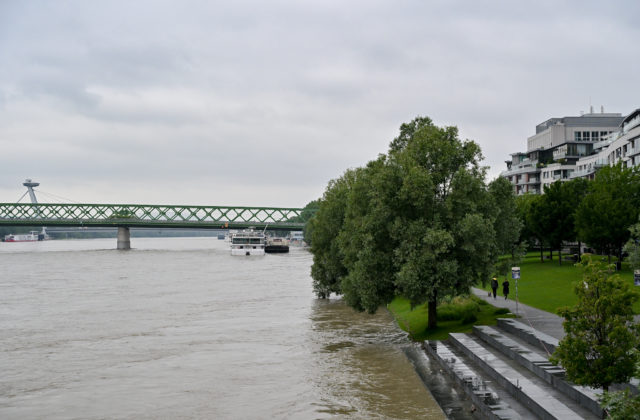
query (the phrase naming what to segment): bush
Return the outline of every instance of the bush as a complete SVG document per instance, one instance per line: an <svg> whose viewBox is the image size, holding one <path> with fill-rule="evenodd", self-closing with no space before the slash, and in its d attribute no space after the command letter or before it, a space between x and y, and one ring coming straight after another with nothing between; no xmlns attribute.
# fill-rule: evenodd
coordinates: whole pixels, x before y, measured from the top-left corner
<svg viewBox="0 0 640 420"><path fill-rule="evenodd" d="M444 321L471 319L472 315L474 318L476 314L480 309L480 304L473 299L468 297L455 297L448 303L440 305L437 309L437 315L439 320ZM474 322L477 318L472 321L469 322Z"/></svg>
<svg viewBox="0 0 640 420"><path fill-rule="evenodd" d="M477 317L475 313L466 313L462 319L461 323L463 324L467 324L472 323L477 321Z"/></svg>
<svg viewBox="0 0 640 420"><path fill-rule="evenodd" d="M497 315L506 314L510 312L511 311L507 308L497 308L493 313Z"/></svg>

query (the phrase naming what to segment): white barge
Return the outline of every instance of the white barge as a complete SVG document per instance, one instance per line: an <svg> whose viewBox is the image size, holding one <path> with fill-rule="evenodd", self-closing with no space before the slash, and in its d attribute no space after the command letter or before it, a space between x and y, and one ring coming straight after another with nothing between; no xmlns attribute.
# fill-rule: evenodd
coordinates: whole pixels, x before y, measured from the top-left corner
<svg viewBox="0 0 640 420"><path fill-rule="evenodd" d="M267 237L267 240L265 250L266 253L285 253L289 252L289 241L287 238L277 237Z"/></svg>
<svg viewBox="0 0 640 420"><path fill-rule="evenodd" d="M266 238L264 233L251 230L246 230L231 234L230 239L231 255L251 256L252 255L265 255Z"/></svg>

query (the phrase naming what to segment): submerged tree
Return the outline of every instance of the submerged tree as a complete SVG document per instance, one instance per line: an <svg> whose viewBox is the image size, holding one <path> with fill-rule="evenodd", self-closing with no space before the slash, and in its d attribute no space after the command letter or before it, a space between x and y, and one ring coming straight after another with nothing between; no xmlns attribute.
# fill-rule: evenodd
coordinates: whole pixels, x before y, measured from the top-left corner
<svg viewBox="0 0 640 420"><path fill-rule="evenodd" d="M343 226L347 202L351 184L354 180L354 171L347 171L342 177L331 181L327 187L323 197L318 204L318 209L314 216L307 222L307 229L311 238L311 251L313 255L313 262L311 274L313 279L313 287L316 295L324 299L332 293L341 294L341 282L347 271L343 264L342 255L336 240Z"/></svg>
<svg viewBox="0 0 640 420"><path fill-rule="evenodd" d="M460 141L456 127L436 127L428 117L420 117L401 127L399 136L391 142L389 152L366 166L349 172L349 178L332 182L324 196L313 224L313 242L314 264L312 271L316 292L320 297L329 292L343 293L349 306L374 313L380 305L388 302L397 294L407 297L414 306L428 301L430 328L437 326L436 305L440 297L468 292L470 286L488 279L500 247L496 241L496 230L502 233L500 244L512 244L519 232L513 235L503 223L517 224L507 213L515 215L511 203L506 203L504 217L500 219L499 202L504 196L502 183L496 184L495 193L490 194L484 182L485 170L478 165L482 158L479 146L471 141ZM337 258L330 263L326 257Z"/></svg>
<svg viewBox="0 0 640 420"><path fill-rule="evenodd" d="M640 342L638 326L633 323L633 304L639 297L637 292L631 289L630 285L615 274L613 266L596 261L587 254L583 257L584 275L583 281L577 283L574 288L579 301L573 308L562 308L557 311L565 318L564 327L566 334L551 358L552 362L559 363L565 368L568 379L578 384L594 387L602 387L606 392L611 384L627 382L634 373L638 359L636 349Z"/></svg>
<svg viewBox="0 0 640 420"><path fill-rule="evenodd" d="M394 223L393 236L398 244L395 252L396 270L396 285L399 293L408 298L413 305L428 303L428 328L437 327L437 303L439 297L467 293L472 285L487 279L490 274L496 247L494 223L497 209L484 183L484 169L478 165L482 157L479 146L471 141L460 141L456 127L437 128L429 119L418 119L411 132L403 131L401 141L396 139L390 152L390 164L398 167L402 175L402 184L397 193L399 208Z"/></svg>

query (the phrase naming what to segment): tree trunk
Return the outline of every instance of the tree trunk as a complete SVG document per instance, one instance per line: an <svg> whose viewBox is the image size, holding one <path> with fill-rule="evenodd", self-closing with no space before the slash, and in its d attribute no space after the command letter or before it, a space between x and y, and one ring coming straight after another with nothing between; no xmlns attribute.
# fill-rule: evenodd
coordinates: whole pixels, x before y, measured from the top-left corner
<svg viewBox="0 0 640 420"><path fill-rule="evenodd" d="M437 299L435 295L428 303L428 324L427 328L430 329L435 329L437 326Z"/></svg>
<svg viewBox="0 0 640 420"><path fill-rule="evenodd" d="M562 245L560 245L558 250L559 262L560 267L562 264Z"/></svg>
<svg viewBox="0 0 640 420"><path fill-rule="evenodd" d="M617 272L618 270L619 272L622 268L623 254L622 256L623 251L622 246L619 246L618 249L618 262L616 265Z"/></svg>
<svg viewBox="0 0 640 420"><path fill-rule="evenodd" d="M582 246L581 245L581 241L578 241L578 258L577 262L581 262L582 250L581 251Z"/></svg>

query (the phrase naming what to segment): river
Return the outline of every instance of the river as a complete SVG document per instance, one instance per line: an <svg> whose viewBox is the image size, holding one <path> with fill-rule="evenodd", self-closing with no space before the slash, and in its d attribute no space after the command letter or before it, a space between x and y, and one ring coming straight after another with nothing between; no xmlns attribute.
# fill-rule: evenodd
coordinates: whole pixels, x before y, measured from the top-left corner
<svg viewBox="0 0 640 420"><path fill-rule="evenodd" d="M424 385L404 352L415 350L384 309L372 316L355 312L338 299L320 300L313 295L310 276L311 254L300 248L292 248L290 253L255 257L231 257L227 242L212 238L132 238L132 251L115 251L116 239L64 240L29 243L0 243L0 418L95 419L113 418L124 419L280 419L370 418L391 419L444 418L443 412Z"/></svg>

